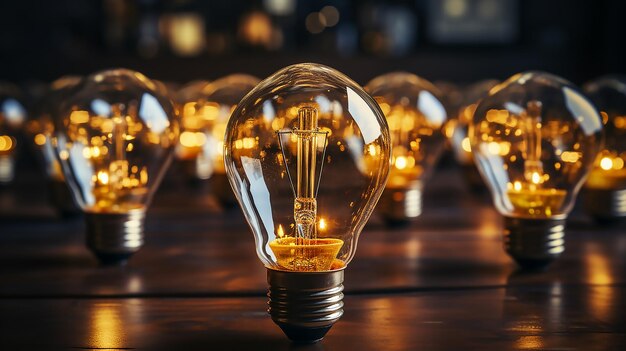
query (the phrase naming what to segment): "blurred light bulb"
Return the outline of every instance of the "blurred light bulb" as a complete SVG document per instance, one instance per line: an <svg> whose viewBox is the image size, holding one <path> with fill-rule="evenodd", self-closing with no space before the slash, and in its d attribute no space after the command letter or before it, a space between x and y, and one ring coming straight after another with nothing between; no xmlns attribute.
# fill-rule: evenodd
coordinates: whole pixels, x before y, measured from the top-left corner
<svg viewBox="0 0 626 351"><path fill-rule="evenodd" d="M589 98L593 101L601 112L604 126L605 145L597 158L593 169L584 187L584 199L586 211L596 219L604 222L626 218L626 95L626 76L606 76L586 84L584 90Z"/></svg>
<svg viewBox="0 0 626 351"><path fill-rule="evenodd" d="M451 137L451 144L454 155L464 174L464 178L467 182L471 189L476 191L484 189L484 184L478 171L475 165L471 150L471 143L468 134L468 129L471 122L478 103L489 94L490 89L497 85L498 81L489 79L477 82L469 86L463 90L460 106L456 112L457 116L455 125ZM498 143L493 145L499 147Z"/></svg>
<svg viewBox="0 0 626 351"><path fill-rule="evenodd" d="M20 90L15 86L9 83L4 82L0 82L0 185L9 183L14 179L15 173L15 165L16 151L18 147L18 136L26 120L27 114L26 110L20 98L21 96Z"/></svg>
<svg viewBox="0 0 626 351"><path fill-rule="evenodd" d="M284 68L263 81L240 102L229 121L226 134L224 159L229 180L255 237L257 254L268 270L270 315L291 340L312 342L321 339L343 313L343 270L354 256L358 238L383 190L389 169L390 155L389 131L383 115L375 101L354 82L334 69L316 64L298 64Z"/></svg>
<svg viewBox="0 0 626 351"><path fill-rule="evenodd" d="M258 84L259 79L245 74L233 74L214 81L203 86L198 92L191 95L192 99L182 102L181 128L180 141L176 148L176 155L184 171L191 180L205 180L216 175L214 190L223 204L235 205L235 200L226 179L223 163L223 140L227 122L232 112L242 97Z"/></svg>
<svg viewBox="0 0 626 351"><path fill-rule="evenodd" d="M59 110L63 101L72 93L74 88L80 83L82 77L74 76L66 76L58 79L51 83L47 92L43 97L37 118L29 121L29 131L40 156L48 181L51 202L54 207L60 211L62 215L73 215L79 213L80 209L75 203L65 180L62 169L56 154L55 147L56 141L54 135L54 121L60 118L59 114Z"/></svg>
<svg viewBox="0 0 626 351"><path fill-rule="evenodd" d="M409 219L417 217L421 212L421 195L424 184L431 173L443 150L446 141L443 129L447 119L447 113L440 99L438 90L430 82L415 75L407 73L390 73L375 78L367 84L365 88L379 104L387 119L393 146L392 151L392 164L389 180L380 202L378 209L389 225L407 224Z"/></svg>
<svg viewBox="0 0 626 351"><path fill-rule="evenodd" d="M563 252L565 222L579 189L591 168L602 143L600 115L586 97L572 84L558 77L543 72L526 72L515 75L491 90L490 94L479 103L470 126L470 137L474 157L481 174L491 190L496 208L505 218L504 248L523 268L542 268ZM562 157L565 152L578 154L574 162L564 161Z"/></svg>
<svg viewBox="0 0 626 351"><path fill-rule="evenodd" d="M103 263L122 263L142 246L144 239L144 220L147 207L170 161L177 138L178 127L174 118L175 110L171 101L157 92L159 87L140 73L122 69L98 72L83 80L73 91L64 103L55 126L56 148L66 179L77 202L86 214L87 228L87 245Z"/></svg>

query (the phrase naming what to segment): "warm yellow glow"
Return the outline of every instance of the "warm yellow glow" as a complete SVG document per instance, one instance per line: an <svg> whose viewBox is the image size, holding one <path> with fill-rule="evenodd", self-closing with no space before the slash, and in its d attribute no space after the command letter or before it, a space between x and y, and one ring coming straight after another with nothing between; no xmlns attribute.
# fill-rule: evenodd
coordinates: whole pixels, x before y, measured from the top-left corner
<svg viewBox="0 0 626 351"><path fill-rule="evenodd" d="M5 135L0 135L0 152L4 152L12 150L14 147L14 142L12 137Z"/></svg>
<svg viewBox="0 0 626 351"><path fill-rule="evenodd" d="M405 169L407 166L407 161L406 157L402 156L398 156L395 161L395 167L400 170Z"/></svg>
<svg viewBox="0 0 626 351"><path fill-rule="evenodd" d="M609 157L603 157L600 162L600 167L604 170L609 170L613 168L613 160Z"/></svg>
<svg viewBox="0 0 626 351"><path fill-rule="evenodd" d="M613 159L613 169L618 170L619 170L623 169L624 165L624 161L622 158L618 157L617 157Z"/></svg>
<svg viewBox="0 0 626 351"><path fill-rule="evenodd" d="M197 132L185 131L180 134L180 143L182 146L190 148L203 146L206 142L206 135L201 132Z"/></svg>
<svg viewBox="0 0 626 351"><path fill-rule="evenodd" d="M582 155L580 152L566 151L564 151L561 155L561 160L565 162L574 163L578 162Z"/></svg>
<svg viewBox="0 0 626 351"><path fill-rule="evenodd" d="M542 182L542 178L540 174L537 172L533 172L531 175L531 182L535 184L540 184Z"/></svg>
<svg viewBox="0 0 626 351"><path fill-rule="evenodd" d="M469 137L465 137L462 141L461 145L464 151L466 152L471 153L471 143Z"/></svg>
<svg viewBox="0 0 626 351"><path fill-rule="evenodd" d="M81 124L89 122L89 117L90 119L89 113L88 111L80 110L75 110L77 111L72 111L70 115L70 119L71 123L76 124Z"/></svg>
<svg viewBox="0 0 626 351"><path fill-rule="evenodd" d="M561 209L566 195L566 190L552 188L542 189L528 189L524 188L524 184L520 183L522 187L520 190L515 182L513 188L507 191L507 196L513 207L514 213L522 216L547 217L563 213Z"/></svg>
<svg viewBox="0 0 626 351"><path fill-rule="evenodd" d="M41 146L45 144L46 142L46 136L40 133L39 133L35 135L34 140L34 141L36 145Z"/></svg>
<svg viewBox="0 0 626 351"><path fill-rule="evenodd" d="M108 184L109 180L109 176L107 172L105 171L99 171L97 175L98 180L101 184L105 185Z"/></svg>
<svg viewBox="0 0 626 351"><path fill-rule="evenodd" d="M285 236L284 230L281 224L279 224L277 231L277 236L280 238L284 237L284 234Z"/></svg>
<svg viewBox="0 0 626 351"><path fill-rule="evenodd" d="M494 155L499 155L503 156L508 154L510 150L510 143L506 142L498 142L492 141L487 144L488 152Z"/></svg>
<svg viewBox="0 0 626 351"><path fill-rule="evenodd" d="M522 187L522 183L519 181L515 181L513 187L514 190L519 192L520 190L521 192Z"/></svg>
<svg viewBox="0 0 626 351"><path fill-rule="evenodd" d="M327 229L327 224L325 219L324 218L320 218L319 223L318 221L318 226L321 231L322 229L322 231Z"/></svg>
<svg viewBox="0 0 626 351"><path fill-rule="evenodd" d="M90 320L90 337L89 344L90 348L105 349L116 349L125 346L125 332L119 309L120 303L96 303L91 311Z"/></svg>
<svg viewBox="0 0 626 351"><path fill-rule="evenodd" d="M282 268L294 271L326 271L334 268L337 254L343 245L343 241L339 239L308 239L288 237L275 239L268 244L276 257L277 264Z"/></svg>

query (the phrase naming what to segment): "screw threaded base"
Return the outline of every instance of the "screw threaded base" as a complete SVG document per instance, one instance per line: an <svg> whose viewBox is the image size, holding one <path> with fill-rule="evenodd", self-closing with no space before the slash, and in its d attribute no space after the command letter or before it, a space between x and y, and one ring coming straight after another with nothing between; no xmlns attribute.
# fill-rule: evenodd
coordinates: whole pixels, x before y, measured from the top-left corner
<svg viewBox="0 0 626 351"><path fill-rule="evenodd" d="M87 238L87 246L96 256L103 265L114 265L125 264L132 254L139 250L143 244L144 240L145 209L139 209L124 213L92 213L86 212L85 217L87 226L86 230Z"/></svg>
<svg viewBox="0 0 626 351"><path fill-rule="evenodd" d="M292 341L300 343L313 343L322 339L334 324L343 314L343 286L344 274L343 270L324 272L299 272L281 271L268 268L267 279L270 286L268 293L268 312L273 320Z"/></svg>
<svg viewBox="0 0 626 351"><path fill-rule="evenodd" d="M533 219L505 217L504 243L504 247L507 253L515 260L518 265L524 269L540 269L544 268L551 263L554 259L558 258L565 248L564 232L566 222L566 218Z"/></svg>
<svg viewBox="0 0 626 351"><path fill-rule="evenodd" d="M589 214L595 219L601 222L608 222L622 219L626 219L626 189L603 189L585 188L583 193L584 209Z"/></svg>
<svg viewBox="0 0 626 351"><path fill-rule="evenodd" d="M415 181L410 183L408 187L404 188L386 188L381 196L378 205L379 212L388 226L393 227L405 226L409 224L411 220L419 216L422 211L422 191L420 182Z"/></svg>

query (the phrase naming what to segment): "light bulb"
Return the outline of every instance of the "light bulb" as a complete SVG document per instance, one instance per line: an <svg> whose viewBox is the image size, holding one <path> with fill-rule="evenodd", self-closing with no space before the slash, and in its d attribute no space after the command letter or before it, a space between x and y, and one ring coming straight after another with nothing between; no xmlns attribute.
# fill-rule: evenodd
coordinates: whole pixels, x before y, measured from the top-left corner
<svg viewBox="0 0 626 351"><path fill-rule="evenodd" d="M588 213L598 220L605 222L626 218L626 76L605 76L585 85L584 90L589 98L593 101L601 112L604 127L605 145L597 158L593 169L584 187L584 206Z"/></svg>
<svg viewBox="0 0 626 351"><path fill-rule="evenodd" d="M140 73L123 69L116 69L96 73L86 78L74 89L63 105L55 125L56 149L66 179L77 202L84 212L87 225L87 245L104 264L124 262L144 244L144 222L146 209L170 161L177 138L177 127L173 103L167 98L157 93L158 86Z"/></svg>
<svg viewBox="0 0 626 351"><path fill-rule="evenodd" d="M255 237L257 255L267 268L269 288L269 312L273 319L293 341L312 342L320 340L343 313L343 270L354 256L359 236L383 190L389 169L390 155L390 141L388 128L384 116L376 103L360 86L338 71L319 64L298 64L284 68L264 80L241 100L231 117L226 130L224 159L228 178Z"/></svg>
<svg viewBox="0 0 626 351"><path fill-rule="evenodd" d="M176 154L186 173L192 180L204 180L216 175L217 184L213 187L217 192L219 199L225 199L222 203L227 202L234 206L235 200L228 186L223 165L223 140L227 122L232 112L241 98L259 83L259 78L243 74L233 74L205 84L195 94L191 94L190 99L182 103L181 126L180 141L176 148Z"/></svg>
<svg viewBox="0 0 626 351"><path fill-rule="evenodd" d="M478 171L475 165L471 150L471 144L468 133L469 125L472 119L477 106L481 99L485 98L491 89L498 84L498 81L490 79L477 82L465 88L462 95L462 100L458 109L454 127L451 138L451 144L455 159L461 167L464 177L471 189L476 191L484 189L484 184Z"/></svg>
<svg viewBox="0 0 626 351"><path fill-rule="evenodd" d="M479 103L470 126L470 137L473 154L477 165L492 194L496 208L505 218L504 246L507 252L524 268L542 268L564 252L565 239L564 234L566 218L602 144L600 115L590 101L572 84L556 76L541 72L525 72L515 75L491 90L489 95Z"/></svg>
<svg viewBox="0 0 626 351"><path fill-rule="evenodd" d="M409 219L419 216L421 212L423 186L431 173L444 148L446 140L443 128L447 119L447 113L441 101L438 89L428 81L413 74L397 72L383 75L375 78L366 85L365 90L373 96L380 106L388 121L392 144L392 164L388 183L379 204L378 209L389 225L408 224Z"/></svg>
<svg viewBox="0 0 626 351"><path fill-rule="evenodd" d="M54 148L56 142L54 139L54 120L60 118L59 114L59 110L63 101L72 93L72 89L76 88L81 81L81 77L77 76L66 76L58 79L51 83L47 92L42 99L37 118L30 121L29 126L30 135L39 153L47 178L51 201L54 207L58 209L63 215L73 215L80 212L80 208L76 205L70 192Z"/></svg>
<svg viewBox="0 0 626 351"><path fill-rule="evenodd" d="M17 87L9 83L2 82L0 85L0 185L9 183L14 179L15 173L15 159L18 146L18 135L26 120L27 113L23 104L20 100L21 93Z"/></svg>

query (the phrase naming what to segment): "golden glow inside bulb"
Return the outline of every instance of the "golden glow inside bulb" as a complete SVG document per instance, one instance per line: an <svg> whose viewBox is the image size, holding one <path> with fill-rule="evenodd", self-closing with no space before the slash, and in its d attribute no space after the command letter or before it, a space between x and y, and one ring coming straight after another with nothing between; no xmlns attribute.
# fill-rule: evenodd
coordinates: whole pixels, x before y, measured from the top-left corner
<svg viewBox="0 0 626 351"><path fill-rule="evenodd" d="M617 190L626 189L626 169L624 168L626 159L626 78L619 76L605 76L588 83L584 88L586 93L601 111L605 140L604 147L597 159L585 186L589 188L608 190Z"/></svg>
<svg viewBox="0 0 626 351"><path fill-rule="evenodd" d="M571 84L557 77L542 72L526 72L514 76L491 90L489 95L478 104L471 124L469 136L474 157L492 192L496 206L500 212L506 216L528 218L547 218L566 215L571 210L579 185L591 169L601 143L601 121L600 116L588 99ZM517 99L521 93L535 98L526 100Z"/></svg>
<svg viewBox="0 0 626 351"><path fill-rule="evenodd" d="M159 93L156 84L137 72L125 70L112 70L96 73L78 84L67 98L66 109L61 111L55 128L56 148L68 180L81 208L86 212L101 213L125 213L133 210L146 208L154 191L162 176L178 136L178 129L174 120L175 112L171 101ZM123 93L119 92L119 86L123 86Z"/></svg>
<svg viewBox="0 0 626 351"><path fill-rule="evenodd" d="M387 118L393 146L392 164L389 181L386 187L393 188L406 188L417 182L422 182L429 176L441 153L445 142L444 126L447 120L447 115L439 97L439 91L429 82L412 74L404 73L390 73L373 79L365 88L376 100Z"/></svg>
<svg viewBox="0 0 626 351"><path fill-rule="evenodd" d="M342 74L328 67L315 64L300 64L287 67L264 80L239 103L229 121L224 142L224 159L228 177L255 237L257 255L268 268L291 271L327 271L344 268L353 257L358 236L382 192L391 162L389 129L375 101L358 85ZM411 163L405 154L405 168Z"/></svg>

